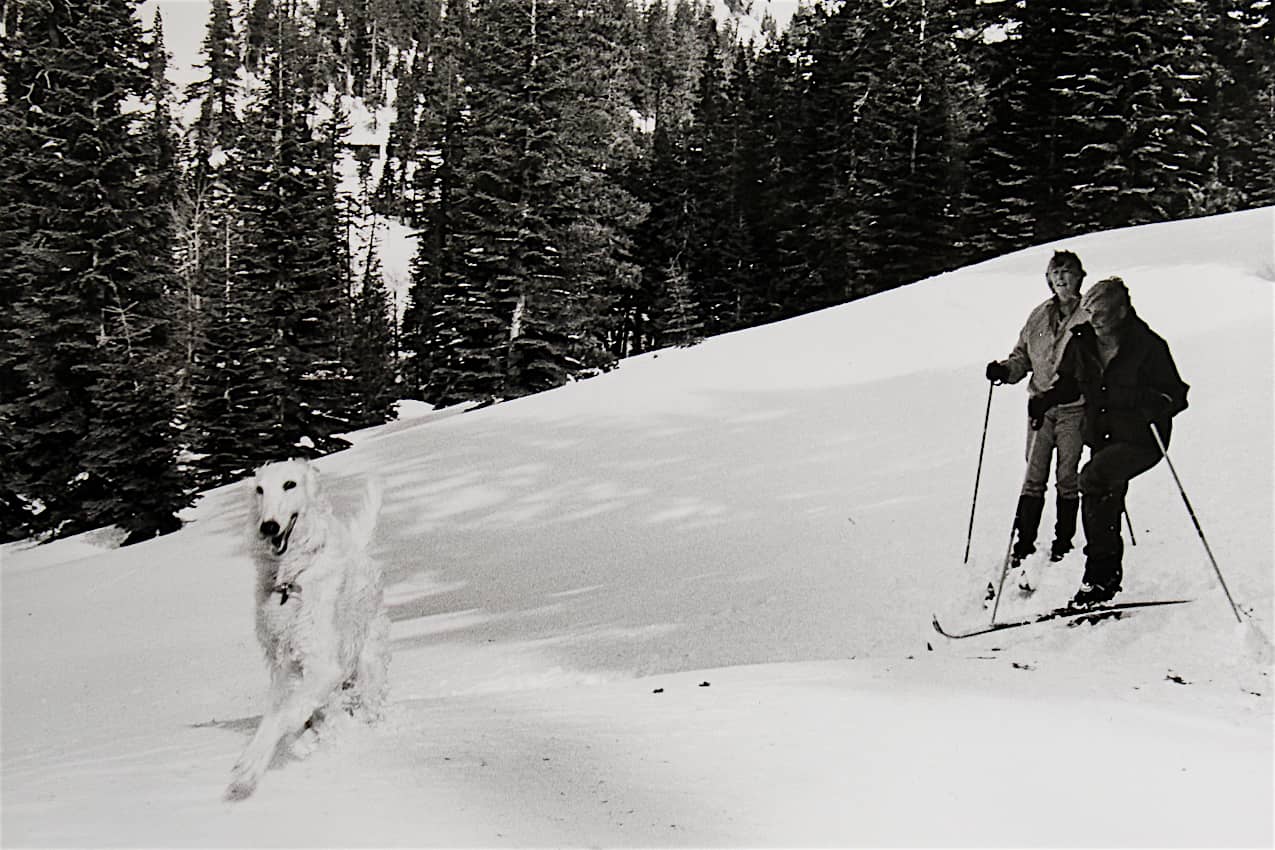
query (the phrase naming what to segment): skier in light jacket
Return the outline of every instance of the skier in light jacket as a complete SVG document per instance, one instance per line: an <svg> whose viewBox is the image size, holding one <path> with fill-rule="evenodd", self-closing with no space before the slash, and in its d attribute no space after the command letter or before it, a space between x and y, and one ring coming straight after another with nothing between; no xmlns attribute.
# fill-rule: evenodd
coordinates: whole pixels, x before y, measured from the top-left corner
<svg viewBox="0 0 1275 850"><path fill-rule="evenodd" d="M1099 281L1083 297L1091 321L1074 327L1061 360L1055 385L1028 403L1032 416L1044 416L1058 405L1070 405L1083 395L1085 443L1091 447L1091 457L1080 473L1086 561L1082 583L1071 605L1084 607L1109 601L1121 588L1123 543L1119 528L1129 481L1156 465L1164 454L1152 430L1153 425L1166 448L1171 437L1171 418L1187 408L1188 385L1182 381L1167 344L1133 310L1127 287L1118 276Z"/></svg>
<svg viewBox="0 0 1275 850"><path fill-rule="evenodd" d="M1077 398L1069 403L1053 405L1041 417L1029 417L1026 456L1027 468L1014 520L1015 538L1011 554L1014 566L1033 553L1044 504L1051 461L1056 451L1056 523L1050 558L1059 562L1072 548L1080 497L1078 470L1082 449L1083 400ZM992 382L1014 384L1030 374L1029 401L1040 396L1054 384L1059 363L1073 327L1089 319L1081 304L1080 290L1085 271L1078 256L1070 251L1056 251L1047 266L1046 279L1053 296L1032 310L1010 355L1004 360L988 363L985 376ZM1018 580L1023 590L1032 589L1021 574Z"/></svg>

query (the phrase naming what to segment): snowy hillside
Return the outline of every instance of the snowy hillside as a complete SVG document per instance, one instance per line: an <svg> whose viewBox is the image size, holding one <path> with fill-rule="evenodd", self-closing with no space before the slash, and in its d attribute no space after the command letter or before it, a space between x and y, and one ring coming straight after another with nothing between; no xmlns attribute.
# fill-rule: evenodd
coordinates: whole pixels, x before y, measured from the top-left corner
<svg viewBox="0 0 1275 850"><path fill-rule="evenodd" d="M252 633L251 566L243 548L247 490L233 486L206 495L181 533L120 551L91 536L37 548L9 545L2 552L2 822L5 846L788 846L1271 845L1273 833L1272 667L1275 434L1275 209L1093 235L1032 249L816 314L626 361L616 373L473 413L435 412L366 432L354 448L319 463L340 508L353 502L365 473L383 476L388 492L374 553L387 565L394 648L390 715L379 728L352 728L305 761L281 756L251 800L222 801L231 766L259 719L267 677ZM1177 420L1171 454L1233 594L1252 618L1237 626L1165 464L1134 481L1128 502L1138 542L1127 550L1124 599L1191 598L1193 603L1075 629L1053 623L952 642L930 629L931 613L956 627L986 624L981 591L999 571L1022 473L1024 385L995 390L970 564L961 564L988 385L982 364L1007 354L1029 309L1047 296L1043 271L1054 246L1078 251L1090 276L1123 275L1139 314L1170 343L1192 404ZM1080 582L1080 552L1045 570L1035 599L1005 598L1001 620L1064 603Z"/></svg>

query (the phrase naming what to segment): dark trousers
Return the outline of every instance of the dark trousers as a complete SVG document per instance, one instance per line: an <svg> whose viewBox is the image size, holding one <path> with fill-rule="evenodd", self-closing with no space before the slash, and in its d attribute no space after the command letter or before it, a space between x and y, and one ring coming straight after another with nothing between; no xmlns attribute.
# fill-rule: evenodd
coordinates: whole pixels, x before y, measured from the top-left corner
<svg viewBox="0 0 1275 850"><path fill-rule="evenodd" d="M1129 481L1155 466L1163 456L1158 448L1119 441L1092 452L1090 460L1080 471L1081 512L1086 544L1084 551L1086 556L1085 582L1094 585L1119 587L1122 576L1123 543L1120 526Z"/></svg>

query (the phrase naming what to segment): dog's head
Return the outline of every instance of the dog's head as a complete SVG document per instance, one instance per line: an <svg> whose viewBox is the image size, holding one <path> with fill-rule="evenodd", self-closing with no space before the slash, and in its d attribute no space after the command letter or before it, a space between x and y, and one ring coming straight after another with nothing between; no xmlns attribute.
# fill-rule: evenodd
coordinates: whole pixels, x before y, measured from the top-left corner
<svg viewBox="0 0 1275 850"><path fill-rule="evenodd" d="M267 464L256 471L254 487L256 533L263 542L268 541L275 556L282 556L288 549L291 538L304 511L317 500L319 483L317 470L305 460L289 460Z"/></svg>

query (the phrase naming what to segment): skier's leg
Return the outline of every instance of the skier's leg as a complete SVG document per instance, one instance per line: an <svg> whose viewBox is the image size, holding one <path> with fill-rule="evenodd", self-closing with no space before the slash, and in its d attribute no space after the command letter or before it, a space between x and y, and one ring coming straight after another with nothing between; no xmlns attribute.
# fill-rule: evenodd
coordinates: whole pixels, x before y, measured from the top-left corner
<svg viewBox="0 0 1275 850"><path fill-rule="evenodd" d="M1055 536L1051 549L1051 559L1057 561L1071 550L1079 507L1080 489L1078 469L1083 449L1083 406L1056 408L1055 439L1057 446L1056 477L1056 515Z"/></svg>
<svg viewBox="0 0 1275 850"><path fill-rule="evenodd" d="M1081 512L1086 540L1086 566L1081 588L1073 601L1080 604L1106 601L1121 589L1123 542L1120 531L1120 522L1129 480L1154 466L1159 459L1157 450L1129 443L1115 443L1095 452L1079 475L1082 498Z"/></svg>
<svg viewBox="0 0 1275 850"><path fill-rule="evenodd" d="M1027 440L1026 458L1027 468L1015 515L1015 541L1012 554L1015 561L1020 561L1034 552L1040 519L1043 512L1045 494L1054 447L1054 428L1051 415L1046 415L1040 429L1033 431L1029 428Z"/></svg>

